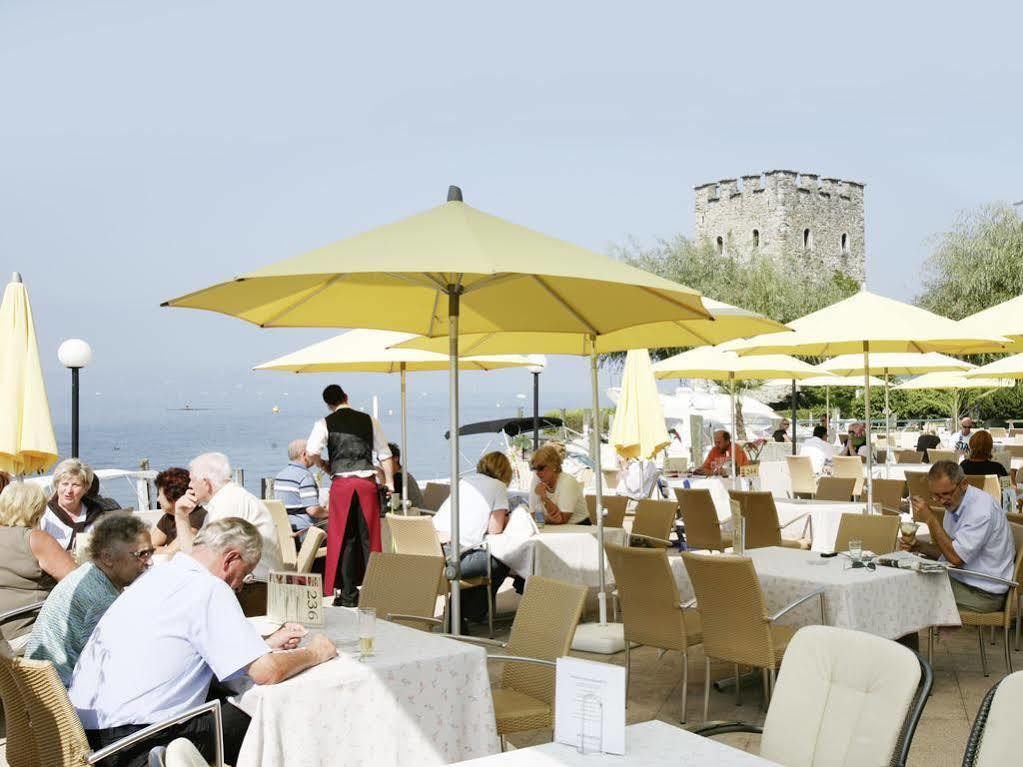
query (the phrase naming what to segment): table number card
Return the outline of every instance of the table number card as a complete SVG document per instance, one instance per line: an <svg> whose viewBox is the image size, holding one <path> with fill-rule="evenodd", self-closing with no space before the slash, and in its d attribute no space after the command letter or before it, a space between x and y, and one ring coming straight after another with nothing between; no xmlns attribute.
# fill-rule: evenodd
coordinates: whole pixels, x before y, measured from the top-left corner
<svg viewBox="0 0 1023 767"><path fill-rule="evenodd" d="M268 584L267 607L268 618L282 623L295 622L307 626L322 626L324 621L323 615L322 576L318 574L302 574L284 571L270 571Z"/></svg>
<svg viewBox="0 0 1023 767"><path fill-rule="evenodd" d="M625 755L625 669L619 666L563 656L556 661L555 741L575 748L585 753L590 752Z"/></svg>

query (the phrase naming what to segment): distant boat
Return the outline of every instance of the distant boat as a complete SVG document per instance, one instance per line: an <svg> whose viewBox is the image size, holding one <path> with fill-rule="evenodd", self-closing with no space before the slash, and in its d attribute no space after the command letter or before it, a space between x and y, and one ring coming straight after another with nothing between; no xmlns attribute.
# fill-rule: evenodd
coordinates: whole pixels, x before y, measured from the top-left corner
<svg viewBox="0 0 1023 767"><path fill-rule="evenodd" d="M168 411L175 412L194 412L207 411L213 408L199 408L193 407L189 404L185 404L184 407L176 408L167 408Z"/></svg>

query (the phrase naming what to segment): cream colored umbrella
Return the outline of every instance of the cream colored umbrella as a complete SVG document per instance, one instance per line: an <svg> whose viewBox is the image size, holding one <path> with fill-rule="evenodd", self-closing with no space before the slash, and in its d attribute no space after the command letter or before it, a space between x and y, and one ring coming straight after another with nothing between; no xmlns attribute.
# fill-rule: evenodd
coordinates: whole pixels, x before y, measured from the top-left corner
<svg viewBox="0 0 1023 767"><path fill-rule="evenodd" d="M951 392L947 404L951 418L952 429L954 430L962 405L961 391L969 389L987 389L989 393L999 388L1006 388L1014 385L1013 379L1005 378L971 377L961 372L936 372L922 375L898 385L894 389L903 391L918 390L945 390Z"/></svg>
<svg viewBox="0 0 1023 767"><path fill-rule="evenodd" d="M961 320L960 324L971 332L985 332L995 331L1013 342L1002 351L1011 352L1023 352L1023 296L1018 296L969 316Z"/></svg>
<svg viewBox="0 0 1023 767"><path fill-rule="evenodd" d="M408 467L406 376L408 372L420 372L449 370L449 359L446 355L410 349L393 349L388 347L416 338L414 334L367 329L355 329L254 367L258 371L279 371L297 373L361 372L366 373L400 373L401 429L402 462ZM539 355L495 355L488 357L463 357L458 360L459 370L487 371L514 367L545 367L546 359ZM408 511L408 482L402 482L402 509Z"/></svg>
<svg viewBox="0 0 1023 767"><path fill-rule="evenodd" d="M1010 341L996 334L972 330L956 322L911 305L875 294L864 289L852 296L790 323L791 334L770 334L734 344L739 354L762 354L785 353L812 356L834 356L853 353L863 355L865 372L871 370L870 357L872 353L891 352L917 352L972 353L1001 351ZM867 444L871 444L869 375L864 372L866 430ZM868 450L866 481L869 509L872 505L872 451Z"/></svg>
<svg viewBox="0 0 1023 767"><path fill-rule="evenodd" d="M1023 379L1023 353L1019 353L970 370L963 375L968 379L975 377Z"/></svg>
<svg viewBox="0 0 1023 767"><path fill-rule="evenodd" d="M14 273L11 281L6 287L0 307L0 470L19 475L45 471L57 462L58 454L38 349L33 317L28 293L19 274Z"/></svg>
<svg viewBox="0 0 1023 767"><path fill-rule="evenodd" d="M634 349L627 352L619 398L612 427L609 434L609 441L621 457L628 459L651 459L670 443L655 377L652 369L648 349Z"/></svg>

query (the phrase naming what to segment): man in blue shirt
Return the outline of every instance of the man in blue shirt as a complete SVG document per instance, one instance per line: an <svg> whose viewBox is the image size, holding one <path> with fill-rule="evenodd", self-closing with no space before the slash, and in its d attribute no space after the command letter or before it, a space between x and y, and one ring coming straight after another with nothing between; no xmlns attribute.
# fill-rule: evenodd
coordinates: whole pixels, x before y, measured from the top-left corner
<svg viewBox="0 0 1023 767"><path fill-rule="evenodd" d="M968 484L960 465L950 461L937 461L928 472L928 485L933 498L946 509L943 524L939 523L927 500L915 495L912 499L914 518L928 525L933 543L916 543L912 550L960 568L1005 580L1012 579L1016 553L1013 535L1005 514L989 494ZM949 571L950 581L957 605L964 610L975 612L995 612L1003 609L1008 588L1007 584L977 575Z"/></svg>
<svg viewBox="0 0 1023 767"><path fill-rule="evenodd" d="M288 514L292 529L304 536L304 530L321 522L326 523L328 512L319 502L319 489L309 468L315 462L309 458L306 449L306 440L296 439L289 444L288 450L289 464L275 477L274 488L275 498L283 502Z"/></svg>

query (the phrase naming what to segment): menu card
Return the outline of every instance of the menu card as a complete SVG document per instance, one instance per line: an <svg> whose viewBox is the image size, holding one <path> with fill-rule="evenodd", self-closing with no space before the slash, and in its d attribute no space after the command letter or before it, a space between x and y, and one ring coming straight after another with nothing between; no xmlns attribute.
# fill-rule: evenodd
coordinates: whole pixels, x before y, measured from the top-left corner
<svg viewBox="0 0 1023 767"><path fill-rule="evenodd" d="M299 623L305 626L323 626L322 576L318 574L301 574L293 572L271 570L269 576L267 602L267 617L274 621Z"/></svg>
<svg viewBox="0 0 1023 767"><path fill-rule="evenodd" d="M621 755L625 754L625 730L626 676L624 667L569 657L557 658L555 708L555 741L581 750Z"/></svg>

